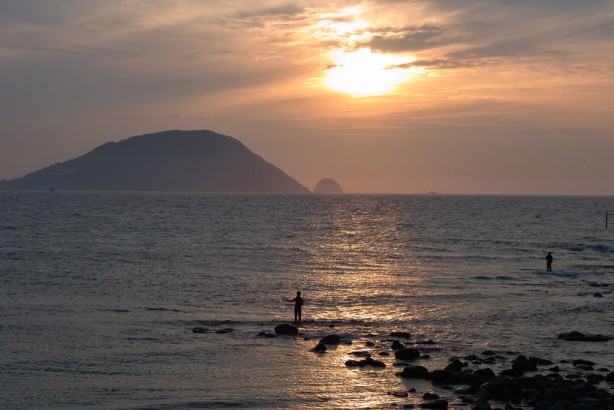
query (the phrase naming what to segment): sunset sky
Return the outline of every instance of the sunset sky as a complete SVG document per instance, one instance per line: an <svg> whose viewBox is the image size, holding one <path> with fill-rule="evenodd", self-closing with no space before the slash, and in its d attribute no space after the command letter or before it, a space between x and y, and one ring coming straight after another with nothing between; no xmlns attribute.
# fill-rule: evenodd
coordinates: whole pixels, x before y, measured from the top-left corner
<svg viewBox="0 0 614 410"><path fill-rule="evenodd" d="M311 189L322 177L334 177L347 192L522 194L583 194L614 195L614 0L584 0L264 1L248 0L1 0L0 5L0 179L20 177L39 168L78 156L106 142L169 129L208 129L237 138L256 153Z"/></svg>

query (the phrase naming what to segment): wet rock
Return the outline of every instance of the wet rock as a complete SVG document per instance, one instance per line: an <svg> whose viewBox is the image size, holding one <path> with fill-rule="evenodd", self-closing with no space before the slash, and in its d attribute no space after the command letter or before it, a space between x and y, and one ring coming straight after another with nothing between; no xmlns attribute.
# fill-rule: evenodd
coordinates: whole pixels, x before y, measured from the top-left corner
<svg viewBox="0 0 614 410"><path fill-rule="evenodd" d="M461 396L468 395L472 395L476 393L477 391L478 390L471 387L462 387L453 391L454 394L457 395L463 395Z"/></svg>
<svg viewBox="0 0 614 410"><path fill-rule="evenodd" d="M288 324L280 324L275 327L275 333L279 335L289 335L294 336L298 335L298 328L295 326Z"/></svg>
<svg viewBox="0 0 614 410"><path fill-rule="evenodd" d="M399 350L405 348L405 346L401 343L400 342L395 340L395 341L392 342L391 349L394 350Z"/></svg>
<svg viewBox="0 0 614 410"><path fill-rule="evenodd" d="M402 348L404 349L397 350L395 353L395 357L396 359L405 360L414 360L420 357L420 353L419 350L412 348Z"/></svg>
<svg viewBox="0 0 614 410"><path fill-rule="evenodd" d="M399 376L404 378L427 379L429 378L429 372L425 367L421 366L409 366L404 368L402 372L398 373Z"/></svg>
<svg viewBox="0 0 614 410"><path fill-rule="evenodd" d="M271 338L275 338L276 336L277 335L267 332L263 332L265 331L258 333L257 336L262 337Z"/></svg>
<svg viewBox="0 0 614 410"><path fill-rule="evenodd" d="M327 348L325 344L321 343L319 343L311 350L317 353L322 353L326 352Z"/></svg>
<svg viewBox="0 0 614 410"><path fill-rule="evenodd" d="M500 372L500 375L516 378L521 377L525 374L524 373L522 370L511 368L513 369L506 369Z"/></svg>
<svg viewBox="0 0 614 410"><path fill-rule="evenodd" d="M462 371L463 367L465 367L469 364L463 363L459 360L458 359L454 359L453 361L444 368L444 370L455 372L459 372Z"/></svg>
<svg viewBox="0 0 614 410"><path fill-rule="evenodd" d="M520 355L512 361L512 369L523 373L531 371L537 371L537 363L530 361L525 355Z"/></svg>
<svg viewBox="0 0 614 410"><path fill-rule="evenodd" d="M598 292L595 292L593 296L598 298L602 298L603 296L603 294Z"/></svg>
<svg viewBox="0 0 614 410"><path fill-rule="evenodd" d="M595 363L591 361L582 359L577 359L572 361L573 366L586 370L593 370L593 365L594 367Z"/></svg>
<svg viewBox="0 0 614 410"><path fill-rule="evenodd" d="M483 351L482 354L484 356L492 356L496 355L496 352L495 352L491 350L485 350L487 351Z"/></svg>
<svg viewBox="0 0 614 410"><path fill-rule="evenodd" d="M488 401L484 398L479 398L481 399L476 400L472 403L471 408L473 410L491 410L491 407Z"/></svg>
<svg viewBox="0 0 614 410"><path fill-rule="evenodd" d="M218 330L214 333L220 334L224 334L229 333L234 331L234 329L232 328L225 328L223 329Z"/></svg>
<svg viewBox="0 0 614 410"><path fill-rule="evenodd" d="M535 365L544 366L552 365L555 364L551 361L550 360L533 357L529 357L528 361L537 364Z"/></svg>
<svg viewBox="0 0 614 410"><path fill-rule="evenodd" d="M605 380L605 376L599 374L593 373L586 376L587 383L594 385L598 384Z"/></svg>
<svg viewBox="0 0 614 410"><path fill-rule="evenodd" d="M399 331L395 331L390 334L391 337L396 337L400 338L409 339L411 338L411 334L408 332Z"/></svg>
<svg viewBox="0 0 614 410"><path fill-rule="evenodd" d="M357 357L364 357L364 358L372 356L371 355L371 353L369 351L365 350L362 350L358 351L353 351L348 353L350 354Z"/></svg>
<svg viewBox="0 0 614 410"><path fill-rule="evenodd" d="M417 341L416 344L427 345L432 345L437 344L431 339L426 339L428 340Z"/></svg>
<svg viewBox="0 0 614 410"><path fill-rule="evenodd" d="M473 398L461 396L460 399L463 404L472 404L476 401Z"/></svg>
<svg viewBox="0 0 614 410"><path fill-rule="evenodd" d="M345 362L345 365L348 367L359 367L360 365L359 361L350 359Z"/></svg>
<svg viewBox="0 0 614 410"><path fill-rule="evenodd" d="M558 372L560 371L560 367L558 366L554 366L548 369L548 370L552 372Z"/></svg>
<svg viewBox="0 0 614 410"><path fill-rule="evenodd" d="M614 383L614 372L609 372L605 377L605 381L609 383Z"/></svg>
<svg viewBox="0 0 614 410"><path fill-rule="evenodd" d="M193 333L205 333L209 331L209 329L201 327L195 327L192 329Z"/></svg>
<svg viewBox="0 0 614 410"><path fill-rule="evenodd" d="M459 383L461 380L460 373L451 371L443 369L438 369L440 370L435 370L430 373L430 380L435 384L452 384Z"/></svg>
<svg viewBox="0 0 614 410"><path fill-rule="evenodd" d="M360 367L372 366L373 367L383 368L387 366L384 362L373 359L370 357L367 358L358 362Z"/></svg>
<svg viewBox="0 0 614 410"><path fill-rule="evenodd" d="M562 333L558 335L558 339L569 341L573 341L596 342L606 342L612 339L608 336L600 335L601 334L593 335L587 335L577 331L573 331L566 333Z"/></svg>
<svg viewBox="0 0 614 410"><path fill-rule="evenodd" d="M483 369L478 369L469 374L465 376L465 382L471 386L480 386L495 379L496 375L495 375L494 371L489 368L481 368Z"/></svg>
<svg viewBox="0 0 614 410"><path fill-rule="evenodd" d="M522 386L511 378L504 375L503 376L499 375L496 378L489 382L484 384L481 388L488 392L489 395L500 400L505 401L516 400L516 398L522 395Z"/></svg>
<svg viewBox="0 0 614 410"><path fill-rule="evenodd" d="M446 400L441 399L439 400L435 400L422 403L421 403L420 407L426 409L435 409L444 410L448 408L448 401Z"/></svg>
<svg viewBox="0 0 614 410"><path fill-rule="evenodd" d="M337 345L337 344L341 343L341 337L335 334L331 334L324 337L320 340L320 343L323 344Z"/></svg>
<svg viewBox="0 0 614 410"><path fill-rule="evenodd" d="M396 397L408 397L408 392L406 391L390 391L386 394Z"/></svg>
<svg viewBox="0 0 614 410"><path fill-rule="evenodd" d="M428 392L427 392L423 394L422 399L432 401L430 400L435 400L440 398L440 396L434 393Z"/></svg>
<svg viewBox="0 0 614 410"><path fill-rule="evenodd" d="M554 403L564 401L572 402L576 399L576 395L568 390L558 387L553 387L546 390L542 393L542 399L550 401Z"/></svg>
<svg viewBox="0 0 614 410"><path fill-rule="evenodd" d="M372 341L367 341L366 343L365 341L365 346L370 347L374 347L375 345L376 344Z"/></svg>

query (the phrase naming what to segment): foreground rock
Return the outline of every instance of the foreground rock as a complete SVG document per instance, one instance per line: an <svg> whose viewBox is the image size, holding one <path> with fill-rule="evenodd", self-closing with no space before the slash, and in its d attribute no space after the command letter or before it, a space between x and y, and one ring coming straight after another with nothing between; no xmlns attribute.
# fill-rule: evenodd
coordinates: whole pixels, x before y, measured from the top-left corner
<svg viewBox="0 0 614 410"><path fill-rule="evenodd" d="M552 367L548 369L551 373L543 374L538 373L530 376L524 375L529 372L540 372L540 366L549 366L554 364L548 360L521 355L509 361L500 355L500 361L510 362L512 367L501 371L497 376L491 368L470 369L468 363L462 362L456 358L451 358L450 363L443 369L428 370L422 366L408 366L396 375L404 378L429 380L434 384L447 389L454 385L464 385L468 387L458 387L454 392L459 398L461 402L467 404L471 403L474 410L489 410L491 406L490 400L505 404L506 409L513 410L520 406L541 410L614 410L614 394L604 388L598 386L604 382L614 382L614 373L610 372L606 375L592 373L595 363L580 359L573 360L571 364L582 373L572 371L565 376L558 373L552 373ZM442 399L420 404L424 408L446 408ZM475 355L468 356L475 364L482 365L484 361ZM492 408L502 408L493 403ZM608 372L608 369L601 368L601 372Z"/></svg>

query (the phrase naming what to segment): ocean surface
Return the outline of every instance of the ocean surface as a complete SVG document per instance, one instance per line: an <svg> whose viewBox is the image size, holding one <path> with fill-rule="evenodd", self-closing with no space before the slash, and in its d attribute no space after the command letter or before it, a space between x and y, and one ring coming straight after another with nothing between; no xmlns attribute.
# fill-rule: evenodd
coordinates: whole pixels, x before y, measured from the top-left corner
<svg viewBox="0 0 614 410"><path fill-rule="evenodd" d="M449 357L480 353L486 350L535 356L551 360L565 368L565 360L582 358L614 371L614 341L603 343L568 342L556 339L559 333L573 331L614 336L614 197L456 196L434 195L241 195L144 193L0 192L0 408L143 408L385 408L420 402L421 393L434 390L432 385L399 379L393 356L378 354L389 350L391 331L411 331L411 343L431 339L435 345L416 345L432 358L415 361L431 369L447 364ZM292 299L300 289L305 300L299 338L257 336L293 319ZM388 365L383 369L345 367L344 362L365 349ZM351 341L320 354L311 351L321 336L336 333ZM546 252L554 254L553 272L546 272ZM415 388L406 398L388 394ZM605 212L610 212L610 230L605 230ZM195 327L205 328L204 333L193 333Z"/></svg>

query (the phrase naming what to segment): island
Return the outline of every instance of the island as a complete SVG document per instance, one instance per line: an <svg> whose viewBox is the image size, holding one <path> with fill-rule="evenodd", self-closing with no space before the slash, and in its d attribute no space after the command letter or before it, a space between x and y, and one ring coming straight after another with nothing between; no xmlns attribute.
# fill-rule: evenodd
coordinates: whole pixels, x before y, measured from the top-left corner
<svg viewBox="0 0 614 410"><path fill-rule="evenodd" d="M332 178L324 178L320 180L314 189L313 193L326 194L339 194L343 193L341 186Z"/></svg>
<svg viewBox="0 0 614 410"><path fill-rule="evenodd" d="M208 130L181 131L172 130L132 137L118 142L106 143L79 157L43 168L18 179L0 181L0 189L22 190L117 191L176 191L274 193L309 193L308 189L283 171L252 152L237 139Z"/></svg>

